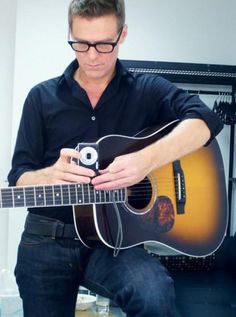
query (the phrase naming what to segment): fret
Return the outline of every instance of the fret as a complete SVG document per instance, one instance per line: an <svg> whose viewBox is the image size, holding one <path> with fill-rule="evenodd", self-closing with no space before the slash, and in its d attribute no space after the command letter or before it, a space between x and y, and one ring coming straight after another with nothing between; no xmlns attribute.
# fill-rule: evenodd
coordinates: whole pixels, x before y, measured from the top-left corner
<svg viewBox="0 0 236 317"><path fill-rule="evenodd" d="M13 193L11 188L5 188L7 189L2 189L2 207L5 208L9 208L14 207L13 200Z"/></svg>
<svg viewBox="0 0 236 317"><path fill-rule="evenodd" d="M120 189L119 192L119 200L120 202L123 201L122 196L122 189Z"/></svg>
<svg viewBox="0 0 236 317"><path fill-rule="evenodd" d="M120 201L119 198L120 198L119 195L120 190L117 190L116 188L115 193L115 200L116 202Z"/></svg>
<svg viewBox="0 0 236 317"><path fill-rule="evenodd" d="M24 193L23 188L19 187L14 187L13 190L14 203L14 207L23 207L25 206Z"/></svg>
<svg viewBox="0 0 236 317"><path fill-rule="evenodd" d="M69 185L70 199L70 205L75 205L76 203L76 186L75 184L71 184Z"/></svg>
<svg viewBox="0 0 236 317"><path fill-rule="evenodd" d="M96 192L97 192L94 187L93 193L94 199L94 203L96 203Z"/></svg>
<svg viewBox="0 0 236 317"><path fill-rule="evenodd" d="M60 183L59 188L61 201L60 199L60 205L64 204L63 203L62 189L62 185Z"/></svg>
<svg viewBox="0 0 236 317"><path fill-rule="evenodd" d="M126 190L124 187L122 190L122 201L125 202L126 200Z"/></svg>
<svg viewBox="0 0 236 317"><path fill-rule="evenodd" d="M117 201L120 202L125 202L126 198L126 189L124 188L117 190Z"/></svg>
<svg viewBox="0 0 236 317"><path fill-rule="evenodd" d="M90 203L93 203L91 204L95 203L95 191L94 187L90 184L89 187L90 199Z"/></svg>
<svg viewBox="0 0 236 317"><path fill-rule="evenodd" d="M53 206L54 204L54 198L53 187L52 185L48 185L46 186L45 187L45 200L46 206Z"/></svg>
<svg viewBox="0 0 236 317"><path fill-rule="evenodd" d="M62 186L60 183L59 188L61 201L60 199L60 205L63 205L63 199L62 190Z"/></svg>
<svg viewBox="0 0 236 317"><path fill-rule="evenodd" d="M107 196L108 198L107 193L108 191L106 189L104 192L104 202L107 202Z"/></svg>
<svg viewBox="0 0 236 317"><path fill-rule="evenodd" d="M34 195L35 206L37 206L36 203L36 188L34 186L34 190L33 197Z"/></svg>
<svg viewBox="0 0 236 317"><path fill-rule="evenodd" d="M95 203L99 203L100 201L100 192L97 190L95 190Z"/></svg>
<svg viewBox="0 0 236 317"><path fill-rule="evenodd" d="M81 184L76 184L76 204L82 204L83 202L83 197L82 188Z"/></svg>
<svg viewBox="0 0 236 317"><path fill-rule="evenodd" d="M90 203L91 202L90 197L90 186L88 183L86 187L87 191L87 196L88 194L87 198L88 196L87 202Z"/></svg>
<svg viewBox="0 0 236 317"><path fill-rule="evenodd" d="M32 207L36 206L35 198L35 194L34 187L30 187L32 186L28 187L25 187L24 192L25 190L25 205L28 207Z"/></svg>
<svg viewBox="0 0 236 317"><path fill-rule="evenodd" d="M105 191L105 202L110 202L111 201L110 196L110 191Z"/></svg>
<svg viewBox="0 0 236 317"><path fill-rule="evenodd" d="M84 187L86 187L82 184L81 186L82 192L81 196L78 197L81 197L82 202L84 205L84 198L85 200L84 191Z"/></svg>
<svg viewBox="0 0 236 317"><path fill-rule="evenodd" d="M26 204L26 197L25 188L23 188L24 202L24 206L28 206Z"/></svg>
<svg viewBox="0 0 236 317"><path fill-rule="evenodd" d="M69 189L69 185L67 184L62 184L62 199L63 205L68 205L70 204Z"/></svg>
<svg viewBox="0 0 236 317"><path fill-rule="evenodd" d="M85 204L89 204L90 202L89 186L89 184L84 184L83 189L83 203Z"/></svg>
<svg viewBox="0 0 236 317"><path fill-rule="evenodd" d="M110 198L110 202L113 202L114 192L114 190L110 190L109 193Z"/></svg>
<svg viewBox="0 0 236 317"><path fill-rule="evenodd" d="M116 191L117 193L117 200L118 202L121 201L121 189L120 189Z"/></svg>
<svg viewBox="0 0 236 317"><path fill-rule="evenodd" d="M48 206L46 204L46 195L45 186L43 186L43 190L44 200L44 206Z"/></svg>
<svg viewBox="0 0 236 317"><path fill-rule="evenodd" d="M44 206L45 202L44 191L43 186L36 186L35 189L35 198L36 206Z"/></svg>
<svg viewBox="0 0 236 317"><path fill-rule="evenodd" d="M100 203L104 203L105 201L105 192L106 191L102 190L100 192Z"/></svg>
<svg viewBox="0 0 236 317"><path fill-rule="evenodd" d="M118 202L118 197L117 190L113 190L112 193L112 203L113 201Z"/></svg>
<svg viewBox="0 0 236 317"><path fill-rule="evenodd" d="M62 204L61 189L60 185L54 185L53 188L54 196L53 194L54 198L54 204L56 205L60 205Z"/></svg>
<svg viewBox="0 0 236 317"><path fill-rule="evenodd" d="M90 184L87 184L88 200L88 203L91 203L91 197L90 199L91 194L90 190L91 188Z"/></svg>
<svg viewBox="0 0 236 317"><path fill-rule="evenodd" d="M112 202L112 191L109 191L109 201Z"/></svg>
<svg viewBox="0 0 236 317"><path fill-rule="evenodd" d="M122 201L121 196L121 189L120 189L118 190L117 191L117 200L118 202Z"/></svg>

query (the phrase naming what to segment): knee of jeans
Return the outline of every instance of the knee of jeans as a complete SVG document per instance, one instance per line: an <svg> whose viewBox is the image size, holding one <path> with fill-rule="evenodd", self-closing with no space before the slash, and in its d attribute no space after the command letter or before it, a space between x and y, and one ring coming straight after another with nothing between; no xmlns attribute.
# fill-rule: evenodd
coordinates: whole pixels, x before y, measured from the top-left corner
<svg viewBox="0 0 236 317"><path fill-rule="evenodd" d="M168 317L175 316L175 297L174 290L173 281L170 276L166 276L159 279L157 279L151 283L144 283L141 285L137 285L140 283L136 283L127 285L123 291L123 309L127 314L129 316Z"/></svg>
<svg viewBox="0 0 236 317"><path fill-rule="evenodd" d="M173 306L173 305L175 301L175 297L174 286L172 278L168 276L166 276L159 279L158 279L151 284L147 284L143 289L139 290L139 295L140 299L146 307L149 307L150 309L164 311L168 311L168 308Z"/></svg>
<svg viewBox="0 0 236 317"><path fill-rule="evenodd" d="M166 278L163 278L156 283L155 287L152 291L152 292L151 296L146 299L147 301L146 305L147 305L153 313L155 311L158 312L155 316L160 316L167 317L175 316L175 295L174 284L172 278L168 276L164 277Z"/></svg>

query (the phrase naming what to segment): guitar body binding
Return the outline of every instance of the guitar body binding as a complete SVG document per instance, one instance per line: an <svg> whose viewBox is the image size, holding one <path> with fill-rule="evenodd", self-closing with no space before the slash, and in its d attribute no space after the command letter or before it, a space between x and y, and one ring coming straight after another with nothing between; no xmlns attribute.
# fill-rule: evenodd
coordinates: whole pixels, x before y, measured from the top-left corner
<svg viewBox="0 0 236 317"><path fill-rule="evenodd" d="M123 237L121 249L132 247L143 243L154 242L161 244L181 253L192 256L206 256L214 252L221 244L225 236L228 222L227 197L223 162L217 141L213 140L210 145L194 152L180 159L176 164L172 163L154 171L141 182L126 189L126 202L117 203L123 231ZM111 248L115 248L118 229L118 223L114 205L111 203L106 204L98 204L74 206L74 218L79 237L87 247L93 247L102 243ZM99 149L99 165L103 168L110 164L116 156L133 152L156 141L177 124L175 122L165 128L144 137L107 136L98 141ZM114 149L111 154L110 148Z"/></svg>

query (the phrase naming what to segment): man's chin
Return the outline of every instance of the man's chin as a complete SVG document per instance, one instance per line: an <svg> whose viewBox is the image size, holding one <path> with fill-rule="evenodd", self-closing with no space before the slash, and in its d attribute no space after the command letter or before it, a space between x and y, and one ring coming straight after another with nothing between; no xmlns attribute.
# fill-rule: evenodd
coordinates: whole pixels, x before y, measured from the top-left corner
<svg viewBox="0 0 236 317"><path fill-rule="evenodd" d="M86 73L87 78L96 79L100 79L105 77L105 72L100 70L87 70Z"/></svg>

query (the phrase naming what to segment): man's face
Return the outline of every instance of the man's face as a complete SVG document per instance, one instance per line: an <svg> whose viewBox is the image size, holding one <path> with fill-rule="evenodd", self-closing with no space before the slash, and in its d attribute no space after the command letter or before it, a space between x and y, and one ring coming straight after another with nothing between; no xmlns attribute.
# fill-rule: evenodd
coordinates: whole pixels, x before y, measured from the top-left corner
<svg viewBox="0 0 236 317"><path fill-rule="evenodd" d="M87 18L76 16L73 19L73 23L71 33L71 39L77 41L84 41L93 44L99 42L116 42L119 35L119 31L117 25L117 18L113 15L107 15L107 16L91 18ZM76 52L76 57L79 63L80 67L80 73L87 77L87 79L96 80L107 78L111 77L114 71L115 66L116 62L118 56L119 44L123 42L125 38L126 34L126 26L122 32L119 42L111 53L98 53L94 47L90 47L87 52Z"/></svg>

